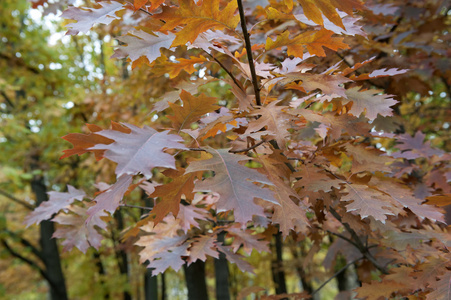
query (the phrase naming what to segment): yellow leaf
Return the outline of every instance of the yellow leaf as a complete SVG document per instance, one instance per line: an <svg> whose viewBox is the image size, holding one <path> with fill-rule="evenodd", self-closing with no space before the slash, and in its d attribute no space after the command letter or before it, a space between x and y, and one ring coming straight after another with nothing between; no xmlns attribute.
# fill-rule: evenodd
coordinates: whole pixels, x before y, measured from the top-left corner
<svg viewBox="0 0 451 300"><path fill-rule="evenodd" d="M191 74L197 70L193 67L197 63L202 63L208 61L205 57L201 55L200 57L196 57L192 56L188 59L182 58L178 59L177 62L172 62L167 60L167 57L163 56L155 61L155 65L153 66L152 71L155 75L160 76L165 74L169 74L170 80L178 76L182 70L186 71L189 74Z"/></svg>
<svg viewBox="0 0 451 300"><path fill-rule="evenodd" d="M287 46L287 54L293 56L302 58L304 46L305 46L310 54L320 56L326 56L323 46L336 51L339 49L349 49L348 45L342 42L343 38L332 37L333 31L322 29L319 31L309 31L301 34L292 39L289 38L289 32L286 31L279 35L274 41L269 38L266 41L265 51L267 51L285 46Z"/></svg>

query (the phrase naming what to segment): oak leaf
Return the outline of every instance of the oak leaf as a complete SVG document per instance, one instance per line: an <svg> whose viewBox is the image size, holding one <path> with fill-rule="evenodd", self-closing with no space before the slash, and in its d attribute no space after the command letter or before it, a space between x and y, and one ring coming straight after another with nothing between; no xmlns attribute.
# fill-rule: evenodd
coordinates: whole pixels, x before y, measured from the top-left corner
<svg viewBox="0 0 451 300"><path fill-rule="evenodd" d="M229 1L226 6L221 10L217 9L220 7L220 0L199 1L189 0L179 0L179 8L171 7L163 7L163 12L152 17L166 21L160 30L171 30L180 25L184 25L182 29L176 33L176 37L170 47L174 47L187 44L189 42L193 43L200 34L210 29L220 30L226 28L234 30L239 22L239 15L235 13L237 9L237 1Z"/></svg>
<svg viewBox="0 0 451 300"><path fill-rule="evenodd" d="M124 5L118 2L114 1L110 2L105 1L96 3L101 6L98 8L81 8L71 7L64 11L61 17L68 19L76 20L78 22L65 25L69 29L66 34L69 35L76 35L80 32L86 33L93 27L95 23L98 23L106 25L110 24L114 19L121 19L115 14L119 11L125 9Z"/></svg>
<svg viewBox="0 0 451 300"><path fill-rule="evenodd" d="M193 181L197 175L195 173L185 174L183 168L176 171L168 170L163 173L172 179L172 181L166 184L155 187L155 191L149 196L154 197L159 197L160 199L152 210L155 215L154 223L158 224L168 213L172 213L173 217L177 217L180 207L180 203L183 195L187 198L193 199L194 195L193 193L194 185Z"/></svg>
<svg viewBox="0 0 451 300"><path fill-rule="evenodd" d="M247 128L245 134L256 132L266 127L266 130L275 135L276 141L280 148L285 149L286 139L289 134L288 130L290 127L290 122L291 116L283 111L288 106L276 106L281 101L275 101L265 106L258 107L257 109L250 112L248 116L260 116L260 118L254 120L249 123Z"/></svg>
<svg viewBox="0 0 451 300"><path fill-rule="evenodd" d="M168 116L172 121L173 129L179 132L183 129L189 128L192 123L198 121L200 117L215 110L220 108L217 104L217 98L212 97L208 97L204 94L201 94L197 97L192 95L184 90L181 91L180 96L183 102L182 106L173 103L169 103L169 105L173 111L174 116Z"/></svg>
<svg viewBox="0 0 451 300"><path fill-rule="evenodd" d="M430 141L424 142L426 135L421 132L422 131L417 131L413 137L409 134L405 134L399 135L397 140L398 144L394 146L400 150L392 154L393 157L398 158L414 159L422 157L430 157L434 155L440 156L445 152L431 147Z"/></svg>
<svg viewBox="0 0 451 300"><path fill-rule="evenodd" d="M205 149L213 156L209 159L191 162L186 171L188 173L206 170L213 171L215 176L196 183L195 187L195 191L215 192L221 195L216 205L218 212L233 210L234 212L235 220L243 225L252 220L252 215L259 215L264 216L263 208L254 202L254 198L259 198L273 203L278 204L270 190L252 183L255 182L262 183L268 185L274 184L265 176L253 170L239 164L239 161L252 159L250 157L229 153L227 149L214 149L209 147Z"/></svg>
<svg viewBox="0 0 451 300"><path fill-rule="evenodd" d="M285 164L289 161L285 159L277 152L275 152L269 156L261 156L256 160L263 165L260 170L265 173L274 184L274 196L280 205L273 205L274 212L272 218L272 222L279 224L280 230L285 237L291 232L289 231L297 228L298 232L306 228L309 224L306 214L308 209L301 201L297 193L289 185L286 181L289 177L290 171Z"/></svg>
<svg viewBox="0 0 451 300"><path fill-rule="evenodd" d="M164 3L165 0L134 0L134 4L135 10L137 10L141 8L149 2L150 2L151 6L150 7L146 7L147 11L153 11L157 9L160 5Z"/></svg>
<svg viewBox="0 0 451 300"><path fill-rule="evenodd" d="M114 184L107 190L98 195L94 200L96 203L95 205L89 208L87 212L89 215L88 221L94 216L98 214L99 212L104 210L112 214L114 213L119 206L124 195L128 190L129 187L132 182L132 176L127 174L123 174L118 178L116 183Z"/></svg>
<svg viewBox="0 0 451 300"><path fill-rule="evenodd" d="M362 219L366 218L370 216L384 223L387 218L387 215L395 215L391 209L392 205L390 196L369 187L363 184L346 184L345 188L341 192L347 194L341 197L341 201L345 201L347 202L352 201L352 203L346 205L346 210L360 215Z"/></svg>
<svg viewBox="0 0 451 300"><path fill-rule="evenodd" d="M323 46L335 51L341 49L349 49L348 45L342 42L343 38L336 37L332 37L333 33L332 31L322 29L318 31L310 31L302 33L291 39L289 37L289 32L286 31L279 35L277 37L274 41L269 38L266 41L265 50L267 51L285 46L287 46L287 54L293 56L303 58L304 46L311 55L326 56Z"/></svg>
<svg viewBox="0 0 451 300"><path fill-rule="evenodd" d="M66 158L76 154L81 155L88 152L93 152L97 161L104 157L103 156L105 150L91 150L90 148L98 144L109 144L113 142L113 140L102 136L95 133L103 130L102 128L96 125L90 124L85 124L91 132L90 134L71 133L61 137L74 145L72 149L62 150L65 154L60 157L60 159ZM111 122L112 129L120 132L129 133L130 131L127 127L115 122Z"/></svg>
<svg viewBox="0 0 451 300"><path fill-rule="evenodd" d="M171 44L175 38L175 35L169 32L168 34L158 33L150 34L142 30L133 30L117 39L128 46L121 45L116 49L112 58L121 58L130 57L131 61L134 62L140 58L145 57L148 63L151 63L161 55L160 49L162 48L171 49Z"/></svg>
<svg viewBox="0 0 451 300"><path fill-rule="evenodd" d="M195 238L189 250L190 254L188 258L188 265L198 260L206 261L207 255L216 258L220 257L216 247L216 242L217 238L216 235L204 235Z"/></svg>
<svg viewBox="0 0 451 300"><path fill-rule="evenodd" d="M147 126L141 128L128 124L123 124L132 131L128 134L112 130L105 130L95 133L116 141L107 145L99 144L89 149L95 149L106 150L104 156L109 159L117 163L116 172L118 177L124 174L135 174L142 173L147 179L152 177L152 169L155 167L162 167L175 169L175 160L173 156L163 151L166 149L187 149L184 145L180 144L183 140L179 135L169 134L169 131L159 132L152 128Z"/></svg>
<svg viewBox="0 0 451 300"><path fill-rule="evenodd" d="M253 274L254 274L253 269L253 267L247 262L243 260L243 256L239 254L235 253L231 250L230 246L226 246L217 244L216 245L219 251L225 254L228 261L228 262L236 264L236 265L241 271L246 272Z"/></svg>
<svg viewBox="0 0 451 300"><path fill-rule="evenodd" d="M170 79L177 77L181 71L185 71L189 74L193 74L196 70L194 66L208 61L205 57L201 55L198 57L191 56L189 59L181 58L178 59L174 62L168 60L166 56L163 55L159 57L162 58L161 62L158 58L151 70L153 74L157 76L161 76L167 74L168 74Z"/></svg>
<svg viewBox="0 0 451 300"><path fill-rule="evenodd" d="M62 210L67 213L70 206L76 200L82 201L86 195L84 191L76 189L73 186L67 185L68 191L66 192L56 192L54 191L48 192L49 198L48 200L43 202L33 211L26 217L24 222L27 226L27 227L33 224L38 224L44 220L48 220L55 214Z"/></svg>
<svg viewBox="0 0 451 300"><path fill-rule="evenodd" d="M364 7L359 0L299 0L300 3L307 18L319 25L324 25L322 14L323 14L334 24L344 29L346 29L342 23L342 19L338 13L337 9L342 11L348 14L348 15L352 15L354 9L362 10Z"/></svg>
<svg viewBox="0 0 451 300"><path fill-rule="evenodd" d="M106 212L101 211L98 214L90 216L86 213L88 209L74 205L69 209L71 213L65 214L60 214L54 217L52 221L65 226L59 226L52 237L65 239L62 243L64 251L68 251L75 247L84 253L91 246L97 249L100 247L103 236L97 232L96 226L102 229L106 229L107 225L101 218L107 216Z"/></svg>
<svg viewBox="0 0 451 300"><path fill-rule="evenodd" d="M372 121L376 118L378 114L382 116L392 116L392 111L391 106L395 105L399 101L394 100L391 95L380 95L381 91L379 90L361 90L357 86L346 90L346 99L343 100L343 104L349 102L347 99L353 102L352 106L349 112L355 116L359 116L361 113L365 112L365 116Z"/></svg>
<svg viewBox="0 0 451 300"><path fill-rule="evenodd" d="M387 299L394 293L401 289L405 287L405 285L401 283L393 281L384 280L383 282L373 281L369 284L367 283L363 283L362 286L354 290L357 292L357 296L361 299L372 300L379 300L383 297Z"/></svg>
<svg viewBox="0 0 451 300"><path fill-rule="evenodd" d="M360 35L365 37L368 35L362 30L361 26L354 24L362 18L356 18L349 16L345 13L340 11L336 11L342 19L343 24L344 28L336 25L330 21L323 18L323 27L328 30L332 31L336 34L355 35ZM293 16L299 21L305 24L314 26L318 24L312 21L307 18L305 14L297 14Z"/></svg>
<svg viewBox="0 0 451 300"><path fill-rule="evenodd" d="M239 224L235 224L225 229L228 232L227 237L233 237L233 240L230 246L235 253L242 247L243 251L248 255L250 255L254 249L260 252L264 251L269 253L268 241L264 240L264 235L260 234L253 234L253 230L243 230Z"/></svg>

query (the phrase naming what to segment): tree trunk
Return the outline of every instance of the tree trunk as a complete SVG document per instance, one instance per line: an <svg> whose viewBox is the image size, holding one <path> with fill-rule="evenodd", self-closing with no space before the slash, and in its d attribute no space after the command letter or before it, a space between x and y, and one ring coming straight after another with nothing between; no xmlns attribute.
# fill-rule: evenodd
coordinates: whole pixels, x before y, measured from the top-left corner
<svg viewBox="0 0 451 300"><path fill-rule="evenodd" d="M282 294L287 293L287 291L285 279L285 275L283 267L282 250L282 236L280 230L275 236L275 241L273 247L273 253L276 253L276 257L273 260L271 268L274 284L275 284L276 294Z"/></svg>
<svg viewBox="0 0 451 300"><path fill-rule="evenodd" d="M119 270L121 275L125 276L127 278L127 282L129 282L129 276L128 259L127 254L123 249L120 249L116 250L116 258L117 256ZM124 225L121 211L119 210L115 212L114 217L117 223L117 228L120 233L124 228ZM123 299L126 300L132 300L132 298L129 292L130 291L124 290L123 295Z"/></svg>
<svg viewBox="0 0 451 300"><path fill-rule="evenodd" d="M147 268L145 273L144 280L144 299L147 300L158 300L158 287L157 276L152 276L152 268Z"/></svg>
<svg viewBox="0 0 451 300"><path fill-rule="evenodd" d="M56 240L51 238L54 232L54 223L48 220L45 220L40 223L40 243L42 256L42 260L45 266L45 271L47 275L50 291L51 300L64 300L68 299L64 276L62 270L60 258ZM31 187L36 199L36 205L38 206L43 202L48 200L46 187L43 181L43 176L35 176L31 183Z"/></svg>
<svg viewBox="0 0 451 300"><path fill-rule="evenodd" d="M216 291L216 300L230 300L229 285L228 279L229 275L228 263L226 257L224 253L220 253L219 258L214 260L215 271ZM225 232L221 232L218 236L218 242L222 244L224 241Z"/></svg>
<svg viewBox="0 0 451 300"><path fill-rule="evenodd" d="M152 276L152 268L146 268L146 271L144 275L144 300L158 300L158 283L157 276ZM153 208L154 204L153 199L149 198L145 191L142 189L141 198L144 202L145 207ZM123 70L123 79L128 78L128 73L125 62L124 60L122 64ZM164 299L164 279L163 274L161 274L162 282L162 299ZM141 214L143 215L149 211L141 210Z"/></svg>
<svg viewBox="0 0 451 300"><path fill-rule="evenodd" d="M106 274L105 269L101 260L101 258L100 254L96 251L95 253L94 251L93 257L95 261L97 268L99 274L101 279L100 278L101 289L102 287L102 292L104 295L104 299L110 299L110 295L108 290L105 290L105 282Z"/></svg>
<svg viewBox="0 0 451 300"><path fill-rule="evenodd" d="M190 265L191 266L184 265L185 274L185 278L188 291L188 300L208 300L208 296L205 277L205 262L201 261L202 260L198 260Z"/></svg>

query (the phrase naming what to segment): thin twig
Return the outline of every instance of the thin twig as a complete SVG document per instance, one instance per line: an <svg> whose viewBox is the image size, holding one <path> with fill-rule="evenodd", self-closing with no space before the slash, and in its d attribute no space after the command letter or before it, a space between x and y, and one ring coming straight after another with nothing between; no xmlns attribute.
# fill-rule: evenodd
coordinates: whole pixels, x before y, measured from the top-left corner
<svg viewBox="0 0 451 300"><path fill-rule="evenodd" d="M151 211L152 209L151 207L147 207L135 205L126 204L122 204L121 207L137 208L140 209L147 210Z"/></svg>
<svg viewBox="0 0 451 300"><path fill-rule="evenodd" d="M151 16L153 16L153 14L149 12L142 8L139 9L139 10Z"/></svg>
<svg viewBox="0 0 451 300"><path fill-rule="evenodd" d="M355 246L357 248L358 248L357 244L355 242L348 238L340 234L327 230L327 232L340 238Z"/></svg>
<svg viewBox="0 0 451 300"><path fill-rule="evenodd" d="M252 54L252 48L251 43L249 38L249 34L247 30L245 19L244 10L242 2L242 0L237 0L240 17L241 21L241 25L243 32L249 65L250 70L252 79L252 84L253 86L256 99L256 104L261 107L260 90L260 89L258 85L254 62Z"/></svg>
<svg viewBox="0 0 451 300"><path fill-rule="evenodd" d="M324 282L324 283L311 293L311 297L312 296L315 294L331 281L333 279L339 275L341 273L347 269L347 268L355 263L360 260L364 258L364 256L361 257L354 260L350 262Z"/></svg>
<svg viewBox="0 0 451 300"><path fill-rule="evenodd" d="M340 222L351 235L351 236L355 243L353 243L365 257L367 259L380 271L384 274L388 274L388 271L383 266L379 265L379 264L372 254L368 251L368 247L365 246L360 239L356 232L352 229L348 223L342 221L342 218L334 208L330 207L329 211L330 211L333 216Z"/></svg>
<svg viewBox="0 0 451 300"><path fill-rule="evenodd" d="M22 200L21 200L10 194L2 190L0 190L0 195L2 195L19 204L23 206L29 210L34 210L34 207L31 205Z"/></svg>
<svg viewBox="0 0 451 300"><path fill-rule="evenodd" d="M254 145L244 149L234 150L229 150L230 153L235 153L246 152L251 150L257 147L266 142L267 141L263 140Z"/></svg>
<svg viewBox="0 0 451 300"><path fill-rule="evenodd" d="M204 50L204 52L208 54L215 62L219 64L224 71L230 76L233 81L239 88L243 90L243 89L241 85L234 75L228 69L215 57L211 54Z"/></svg>

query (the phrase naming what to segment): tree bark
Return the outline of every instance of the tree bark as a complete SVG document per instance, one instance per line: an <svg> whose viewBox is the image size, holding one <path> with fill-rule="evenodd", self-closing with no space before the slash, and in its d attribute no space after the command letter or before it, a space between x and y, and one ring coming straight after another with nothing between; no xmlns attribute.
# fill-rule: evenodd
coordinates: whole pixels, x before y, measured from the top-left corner
<svg viewBox="0 0 451 300"><path fill-rule="evenodd" d="M108 290L105 290L105 280L106 272L102 262L100 254L96 251L95 253L94 251L93 257L95 261L99 275L100 275L100 282L103 294L104 294L104 299L110 299L110 295Z"/></svg>
<svg viewBox="0 0 451 300"><path fill-rule="evenodd" d="M202 260L198 260L190 265L191 266L184 265L185 274L185 278L188 291L188 300L208 300L208 296L205 277L205 262L201 261Z"/></svg>
<svg viewBox="0 0 451 300"><path fill-rule="evenodd" d="M157 276L152 276L152 268L147 268L145 273L144 280L144 299L147 300L158 300L158 287Z"/></svg>
<svg viewBox="0 0 451 300"><path fill-rule="evenodd" d="M282 236L280 230L274 237L275 241L273 247L274 248L273 253L275 252L276 256L273 260L271 268L274 284L275 284L276 294L283 294L287 292L284 269L283 270L282 247Z"/></svg>
<svg viewBox="0 0 451 300"><path fill-rule="evenodd" d="M215 271L216 293L216 300L230 300L229 283L228 279L229 275L228 263L226 257L224 253L220 253L219 258L214 260ZM218 236L218 242L223 244L224 240L225 232L221 232Z"/></svg>
<svg viewBox="0 0 451 300"><path fill-rule="evenodd" d="M120 273L121 274L127 278L127 283L129 280L129 276L128 257L126 252L122 249L117 249L116 252L116 256L118 261L118 265ZM124 228L124 224L122 214L120 210L119 210L115 212L114 217L117 223L117 228L120 233ZM129 292L130 291L124 290L123 295L123 299L126 300L132 300L132 298ZM118 246L117 244L116 247Z"/></svg>
<svg viewBox="0 0 451 300"><path fill-rule="evenodd" d="M54 223L48 220L45 220L40 223L40 243L42 256L42 260L45 266L45 271L47 275L50 291L50 296L52 300L64 300L68 299L66 286L61 264L60 257L56 241L52 236L54 232ZM31 182L31 187L36 199L36 205L38 206L43 202L48 200L47 193L47 189L43 181L43 176L35 176Z"/></svg>

